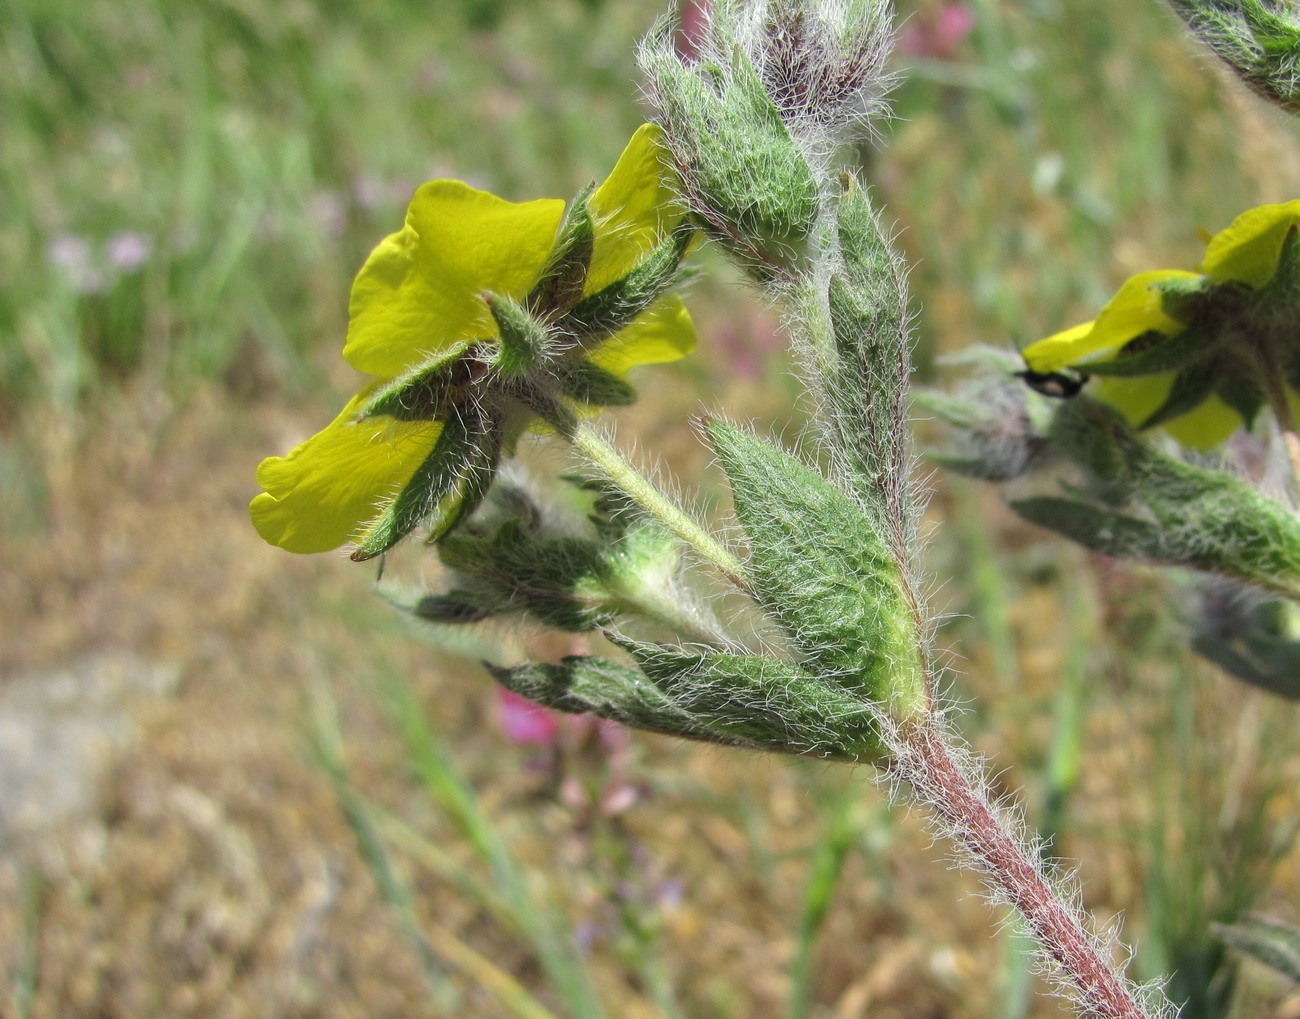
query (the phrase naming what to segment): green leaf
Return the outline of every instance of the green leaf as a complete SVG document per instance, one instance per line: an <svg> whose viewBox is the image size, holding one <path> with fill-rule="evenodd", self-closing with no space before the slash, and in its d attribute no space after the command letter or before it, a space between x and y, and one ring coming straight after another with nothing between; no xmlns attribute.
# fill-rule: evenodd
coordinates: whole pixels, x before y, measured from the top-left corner
<svg viewBox="0 0 1300 1019"><path fill-rule="evenodd" d="M787 454L723 422L711 421L707 426L715 449L732 487L736 511L750 542L749 572L752 588L765 611L782 627L811 673L833 677L838 684L888 705L896 717L907 717L926 706L921 637L906 578L893 551L896 536L878 534L860 506L849 496Z"/></svg>
<svg viewBox="0 0 1300 1019"><path fill-rule="evenodd" d="M607 659L584 656L568 656L558 664L532 663L506 668L485 664L496 680L504 687L528 699L553 709L576 714L591 713L641 729L709 742L734 742L696 724L689 714L675 705L670 697L650 682L636 669Z"/></svg>
<svg viewBox="0 0 1300 1019"><path fill-rule="evenodd" d="M1121 513L1076 500L1058 497L1036 497L1010 501L1011 508L1025 520L1060 533L1096 552L1118 558L1134 558L1153 561L1168 561L1170 553L1165 544L1163 534L1158 526Z"/></svg>
<svg viewBox="0 0 1300 1019"><path fill-rule="evenodd" d="M1300 983L1300 928L1279 920L1254 915L1232 925L1216 925L1215 931L1226 943L1244 954L1296 983Z"/></svg>
<svg viewBox="0 0 1300 1019"><path fill-rule="evenodd" d="M616 643L629 653L654 684L699 726L724 739L759 748L828 758L859 761L877 758L882 752L875 725L875 709L868 700L792 664L765 657L712 651L698 653L617 638Z"/></svg>

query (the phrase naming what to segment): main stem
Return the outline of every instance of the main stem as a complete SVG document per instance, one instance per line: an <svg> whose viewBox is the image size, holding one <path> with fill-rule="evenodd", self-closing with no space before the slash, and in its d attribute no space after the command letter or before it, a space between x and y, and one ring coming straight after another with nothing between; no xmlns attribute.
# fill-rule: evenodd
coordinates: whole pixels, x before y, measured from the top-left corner
<svg viewBox="0 0 1300 1019"><path fill-rule="evenodd" d="M1150 1019L1126 978L1104 958L1078 913L1061 901L1023 845L956 763L944 738L933 725L923 721L905 726L900 734L902 746L890 770L910 785L940 819L942 829L969 856L970 860L1022 915L1031 933L1078 992L1082 1014L1113 1019Z"/></svg>

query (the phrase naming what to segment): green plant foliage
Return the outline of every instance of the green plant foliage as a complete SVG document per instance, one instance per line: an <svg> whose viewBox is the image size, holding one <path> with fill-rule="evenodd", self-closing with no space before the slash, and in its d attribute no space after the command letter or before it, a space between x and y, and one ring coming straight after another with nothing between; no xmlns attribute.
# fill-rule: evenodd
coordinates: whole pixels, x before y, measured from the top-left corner
<svg viewBox="0 0 1300 1019"><path fill-rule="evenodd" d="M901 718L922 709L925 703L921 634L901 565L857 502L789 455L716 419L708 427L711 440L731 484L737 513L750 544L749 569L756 597L766 612L780 624L805 665L848 689L888 704Z"/></svg>
<svg viewBox="0 0 1300 1019"><path fill-rule="evenodd" d="M1215 931L1230 946L1295 983L1300 983L1300 928L1283 921L1260 916L1251 916L1235 924L1218 926Z"/></svg>

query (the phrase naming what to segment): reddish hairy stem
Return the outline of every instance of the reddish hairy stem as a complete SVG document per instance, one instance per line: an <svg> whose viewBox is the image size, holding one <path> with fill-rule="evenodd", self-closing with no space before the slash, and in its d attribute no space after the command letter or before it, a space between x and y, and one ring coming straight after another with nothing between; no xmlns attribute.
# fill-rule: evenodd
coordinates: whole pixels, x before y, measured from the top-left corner
<svg viewBox="0 0 1300 1019"><path fill-rule="evenodd" d="M1080 994L1081 1014L1115 1019L1148 1019L1148 1014L1138 1002L1127 979L1101 955L1077 912L1061 902L1023 846L958 766L940 734L924 723L904 727L900 734L909 761L896 760L892 770L921 794L941 820L943 832L975 858L978 867L1020 912L1037 942L1064 972Z"/></svg>

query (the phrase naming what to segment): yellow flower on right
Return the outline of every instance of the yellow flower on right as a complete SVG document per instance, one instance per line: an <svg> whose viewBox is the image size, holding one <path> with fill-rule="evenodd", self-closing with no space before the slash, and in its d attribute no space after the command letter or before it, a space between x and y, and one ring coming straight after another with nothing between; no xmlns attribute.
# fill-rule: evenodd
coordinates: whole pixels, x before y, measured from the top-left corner
<svg viewBox="0 0 1300 1019"><path fill-rule="evenodd" d="M1030 374L1052 376L1066 371L1100 377L1092 395L1118 409L1135 428L1162 427L1182 444L1203 450L1219 443L1244 423L1251 423L1259 408L1285 397L1292 419L1300 414L1300 200L1250 209L1210 240L1200 273L1177 270L1148 271L1129 278L1094 319L1029 345L1022 352Z"/></svg>

